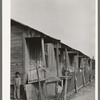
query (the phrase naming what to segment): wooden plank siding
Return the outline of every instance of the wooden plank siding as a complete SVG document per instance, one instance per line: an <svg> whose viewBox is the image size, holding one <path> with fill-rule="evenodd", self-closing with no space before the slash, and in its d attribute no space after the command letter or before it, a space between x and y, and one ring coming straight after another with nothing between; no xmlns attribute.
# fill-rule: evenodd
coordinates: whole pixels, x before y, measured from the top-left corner
<svg viewBox="0 0 100 100"><path fill-rule="evenodd" d="M16 71L17 72L18 71L20 73L22 81L23 81L23 52L22 54L23 49L23 45L22 42L23 44L22 36L23 32L22 28L18 27L17 25L13 25L12 27L11 25L11 84L13 84L13 79Z"/></svg>
<svg viewBox="0 0 100 100"><path fill-rule="evenodd" d="M74 77L74 73L72 73L72 76L66 81L68 81L67 88L68 86L67 91L67 93L75 89L74 83L75 85L74 80L75 80Z"/></svg>

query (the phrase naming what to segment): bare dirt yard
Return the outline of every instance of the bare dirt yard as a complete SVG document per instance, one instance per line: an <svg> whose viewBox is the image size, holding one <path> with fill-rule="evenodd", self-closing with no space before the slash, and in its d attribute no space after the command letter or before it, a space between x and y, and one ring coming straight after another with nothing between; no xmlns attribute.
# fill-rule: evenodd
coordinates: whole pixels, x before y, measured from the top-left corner
<svg viewBox="0 0 100 100"><path fill-rule="evenodd" d="M95 100L95 81L92 81L92 83L90 83L85 87L81 88L78 92L79 93L75 93L67 97L67 100Z"/></svg>

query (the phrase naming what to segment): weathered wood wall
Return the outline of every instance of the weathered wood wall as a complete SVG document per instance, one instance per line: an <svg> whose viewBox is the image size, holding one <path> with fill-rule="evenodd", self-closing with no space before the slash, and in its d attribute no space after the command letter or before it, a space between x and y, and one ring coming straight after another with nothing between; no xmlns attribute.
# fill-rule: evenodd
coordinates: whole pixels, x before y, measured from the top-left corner
<svg viewBox="0 0 100 100"><path fill-rule="evenodd" d="M86 83L86 84L89 83L89 66L90 68L88 61L88 59L86 58L84 58L84 72Z"/></svg>
<svg viewBox="0 0 100 100"><path fill-rule="evenodd" d="M74 83L75 84L74 82L75 78L74 77L74 73L72 71L72 76L67 80L68 82L68 86L67 84L68 90L67 88L67 93L70 92L75 89Z"/></svg>
<svg viewBox="0 0 100 100"><path fill-rule="evenodd" d="M48 59L46 59L48 63L48 66L46 66L47 69L56 76L57 76L57 71L56 64L57 66L56 61L56 55L54 54L56 54L54 50L54 45L52 43L48 43L47 46L47 54L48 52L47 56L48 54ZM51 75L47 76L50 77L50 76Z"/></svg>
<svg viewBox="0 0 100 100"><path fill-rule="evenodd" d="M10 62L11 66L10 65L11 68L10 77L11 81L10 82L11 86L10 84L11 88L10 86L11 90L10 88L11 93L10 91L11 95L11 99L14 95L13 92L14 94L14 84L13 86L14 81L14 77L16 72L19 72L20 73L21 81L21 93L22 91L23 87L22 89L23 81L23 73L24 75L23 71L24 73L23 59L23 51L22 53L23 49L23 36L22 38L23 34L23 29L25 29L21 26L20 26L17 24L13 22L11 24L11 53L10 51L11 55L11 59L10 57L11 61L11 64ZM21 96L22 98L22 95Z"/></svg>
<svg viewBox="0 0 100 100"><path fill-rule="evenodd" d="M79 87L83 86L83 78L82 74L83 76L82 72L83 64L83 59L81 58L79 58L79 63L77 64L79 64L77 72L77 86Z"/></svg>
<svg viewBox="0 0 100 100"><path fill-rule="evenodd" d="M74 71L76 70L77 72L78 68L78 58L76 54L69 54L69 74L68 72L69 76L71 76L68 80L68 86L67 84L68 88L67 92L70 92L75 89L75 75ZM76 76L78 79L77 75L78 76L76 72Z"/></svg>
<svg viewBox="0 0 100 100"><path fill-rule="evenodd" d="M20 26L19 28L18 26L14 24L15 25L11 26L11 84L13 84L13 79L16 71L17 73L17 71L20 72L21 78L23 82L23 54L22 49L23 51L23 46L22 41L23 43L22 36L23 31Z"/></svg>
<svg viewBox="0 0 100 100"><path fill-rule="evenodd" d="M48 58L46 60L48 64L48 66L46 66L46 69L50 71L53 75L57 76L57 68L56 55L56 51L54 49L54 45L51 43L46 44L47 46L47 56ZM55 91L56 87L55 83L51 83L47 85L47 88L48 96L54 96L55 95ZM45 74L48 76L46 77L50 79L50 77L53 77L48 74ZM52 81L52 78L51 79Z"/></svg>
<svg viewBox="0 0 100 100"><path fill-rule="evenodd" d="M26 69L28 69L28 73L27 71L28 75L28 82L31 83L37 81L37 76L36 65L37 67L42 66L42 57L41 42L41 38L30 38L26 39L26 44L28 51L26 52L29 52L24 55L28 54L29 58L28 57L29 62L28 60ZM45 71L41 70L41 68L38 68L39 72L39 76L41 80L44 79L44 72Z"/></svg>

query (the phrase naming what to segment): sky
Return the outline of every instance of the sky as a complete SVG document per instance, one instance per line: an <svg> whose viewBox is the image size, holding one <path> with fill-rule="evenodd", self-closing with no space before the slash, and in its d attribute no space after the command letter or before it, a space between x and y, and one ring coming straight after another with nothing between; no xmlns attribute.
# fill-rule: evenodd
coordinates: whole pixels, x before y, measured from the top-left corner
<svg viewBox="0 0 100 100"><path fill-rule="evenodd" d="M94 56L95 58L95 0L11 0L11 18L22 23L31 27L42 32L55 38L59 39L64 43L75 49L76 49L82 52L92 58Z"/></svg>

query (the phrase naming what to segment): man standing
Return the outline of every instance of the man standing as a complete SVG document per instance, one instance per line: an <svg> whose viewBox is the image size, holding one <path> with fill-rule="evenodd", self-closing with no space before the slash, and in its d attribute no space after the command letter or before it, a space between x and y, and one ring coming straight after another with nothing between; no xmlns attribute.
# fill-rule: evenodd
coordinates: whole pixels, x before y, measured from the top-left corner
<svg viewBox="0 0 100 100"><path fill-rule="evenodd" d="M20 88L21 82L20 73L18 72L15 73L14 82L14 98L18 100L20 100Z"/></svg>

